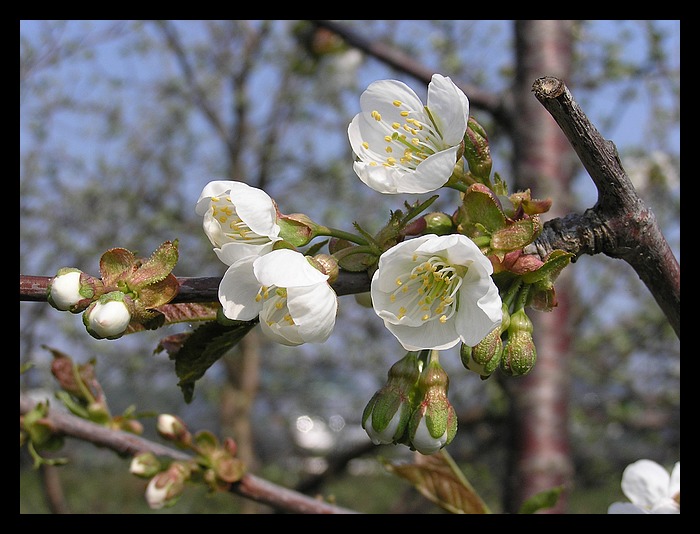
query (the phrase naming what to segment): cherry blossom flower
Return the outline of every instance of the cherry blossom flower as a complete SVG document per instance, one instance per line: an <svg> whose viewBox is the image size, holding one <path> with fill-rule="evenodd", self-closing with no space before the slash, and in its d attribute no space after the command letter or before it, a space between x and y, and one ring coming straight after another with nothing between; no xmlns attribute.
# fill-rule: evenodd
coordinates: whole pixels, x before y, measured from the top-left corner
<svg viewBox="0 0 700 534"><path fill-rule="evenodd" d="M229 266L239 259L252 255L258 256L270 251L274 242L279 240L280 227L277 223L277 209L272 199L262 190L237 181L211 181L204 188L196 204L195 210L197 214L203 216L203 226L205 233L214 247L214 251L222 262Z"/></svg>
<svg viewBox="0 0 700 534"><path fill-rule="evenodd" d="M641 459L627 466L623 472L621 485L623 493L631 502L616 502L610 505L608 514L680 514L680 461L675 464L670 474L665 468L653 461L645 459Z"/></svg>
<svg viewBox="0 0 700 534"><path fill-rule="evenodd" d="M348 129L348 135L352 149L357 158L354 169L359 178L371 188L381 193L393 194L404 193L427 193L444 186L452 174L460 153L461 145L467 129L469 114L469 101L465 94L447 77L435 73L428 87L427 106L423 104L414 91L405 84L396 80L382 80L371 83L361 96L360 103L362 111L354 117Z"/></svg>
<svg viewBox="0 0 700 534"><path fill-rule="evenodd" d="M249 321L259 316L262 332L276 342L286 345L298 345L309 342L318 343L326 341L334 328L337 309L337 296L327 281L329 277L312 266L303 254L290 249L278 249L259 257L251 256L242 259L231 265L224 275L219 287L219 297L225 316L233 320Z"/></svg>
<svg viewBox="0 0 700 534"><path fill-rule="evenodd" d="M460 234L438 236L430 234L405 241L387 250L380 258L371 283L371 293L374 310L406 350L437 349L449 349L460 341L472 347L502 322L502 304L498 289L491 278L492 266L490 262L470 239Z"/></svg>

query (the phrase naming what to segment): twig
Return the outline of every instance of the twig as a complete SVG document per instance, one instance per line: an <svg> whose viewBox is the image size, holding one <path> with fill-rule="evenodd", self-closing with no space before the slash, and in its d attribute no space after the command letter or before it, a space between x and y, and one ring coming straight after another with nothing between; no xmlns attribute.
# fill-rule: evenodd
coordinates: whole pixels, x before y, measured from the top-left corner
<svg viewBox="0 0 700 534"><path fill-rule="evenodd" d="M218 287L221 281L221 277L178 277L177 279L180 285L178 294L171 303L214 302L218 301ZM20 275L19 300L27 302L46 302L48 285L52 278L48 276ZM337 279L332 285L337 295L341 296L369 291L370 287L370 280L366 272L357 272L341 271Z"/></svg>
<svg viewBox="0 0 700 534"><path fill-rule="evenodd" d="M92 443L97 446L108 448L123 456L133 456L139 453L150 451L157 456L164 456L177 460L187 460L191 457L184 452L156 443L133 434L107 428L69 414L50 409L44 419L53 431L59 434L75 438ZM230 491L239 495L284 511L303 514L351 514L358 513L352 510L332 505L277 485L247 473L239 482L233 484ZM20 417L35 407L35 402L20 393Z"/></svg>
<svg viewBox="0 0 700 534"><path fill-rule="evenodd" d="M546 256L551 250L559 248L578 255L602 253L613 258L623 259L633 268L650 291L680 339L680 267L652 212L638 195L622 166L614 143L605 140L576 103L563 81L553 77L543 77L535 81L532 89L537 99L553 117L568 139L598 190L597 204L582 215L571 215L545 223L543 232L534 244L540 256Z"/></svg>

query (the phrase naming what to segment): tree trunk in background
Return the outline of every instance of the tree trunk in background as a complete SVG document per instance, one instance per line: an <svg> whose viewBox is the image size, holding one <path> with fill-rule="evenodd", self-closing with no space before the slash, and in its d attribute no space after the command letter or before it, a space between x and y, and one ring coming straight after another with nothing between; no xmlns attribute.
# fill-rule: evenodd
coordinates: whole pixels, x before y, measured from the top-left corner
<svg viewBox="0 0 700 534"><path fill-rule="evenodd" d="M536 493L562 485L569 489L573 471L569 438L570 338L570 289L566 269L556 283L558 306L551 312L527 311L534 326L534 336L538 357L534 370L526 377L504 380L511 399L512 443L508 478L504 502L505 512L516 513L521 504ZM534 198L552 198L552 210L543 216L543 221L566 214L570 209L570 183L577 167L574 153L559 127L532 94L532 84L537 78L548 75L561 78L568 83L572 63L573 21L544 20L538 21L515 21L516 76L514 90L515 111L513 144L514 150L514 173L516 190L531 189ZM568 494L565 489L556 506L542 513L566 513Z"/></svg>
<svg viewBox="0 0 700 534"><path fill-rule="evenodd" d="M251 414L259 383L259 345L258 332L254 330L249 333L241 340L236 348L225 355L223 359L226 370L227 380L222 389L220 405L220 418L222 437L231 436L237 444L237 455L246 465L249 472L254 472L257 466L257 458L255 453L251 419ZM262 513L263 506L253 501L246 499L241 499L241 513Z"/></svg>

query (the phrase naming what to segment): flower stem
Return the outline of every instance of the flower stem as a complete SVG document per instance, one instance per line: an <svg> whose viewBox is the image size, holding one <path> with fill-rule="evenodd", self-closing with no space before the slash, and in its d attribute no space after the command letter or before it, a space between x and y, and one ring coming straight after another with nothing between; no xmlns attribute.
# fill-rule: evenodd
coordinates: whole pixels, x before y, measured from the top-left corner
<svg viewBox="0 0 700 534"><path fill-rule="evenodd" d="M319 226L316 230L317 235L328 236L346 240L360 245L368 245L368 242L362 237L355 234L338 229L333 228L325 226Z"/></svg>

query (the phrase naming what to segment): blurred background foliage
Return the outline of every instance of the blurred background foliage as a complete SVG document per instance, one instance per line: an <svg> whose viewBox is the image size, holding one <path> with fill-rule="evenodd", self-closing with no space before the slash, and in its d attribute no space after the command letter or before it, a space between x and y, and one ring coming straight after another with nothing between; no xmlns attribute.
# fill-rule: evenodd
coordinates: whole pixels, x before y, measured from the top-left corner
<svg viewBox="0 0 700 534"><path fill-rule="evenodd" d="M353 173L346 127L359 108L359 94L375 79L398 78L424 96L425 85L302 21L33 21L20 21L20 274L52 276L63 265L97 274L100 254L117 245L146 256L165 240L180 239L180 257L175 276L221 276L225 269L212 251L193 207L204 184L215 179L237 179L268 191L285 213L301 212L326 225L350 230L354 220L370 231L380 229L392 211L411 198L379 195L362 184ZM335 332L326 344L289 348L257 339L254 385L247 393L252 471L287 486L299 486L362 512L441 511L403 482L385 472L377 457L410 458L405 446L372 448L359 423L363 408L403 351L377 318L351 296L343 296ZM611 502L624 499L618 487L623 467L639 458L651 458L668 467L680 458L680 343L650 295L627 264L600 255L580 258L571 268L575 290L570 428L575 473L569 512L604 513ZM680 252L680 21L579 21L575 27L574 76L567 83L579 104L606 139L614 140L641 197L652 208L678 259ZM96 370L114 414L135 404L137 411L178 413L193 430L208 429L220 435L233 433L230 414L241 400L226 389L241 374L234 355L217 363L197 385L194 402L184 404L172 364L165 353L153 354L160 338L187 329L187 324L105 342L87 336L79 316L61 313L42 303L20 303L20 364L31 362L34 368L20 377L20 389L38 397L52 397L51 346L82 362L96 357ZM509 91L514 71L512 21L342 20L364 36L397 48L430 69L497 94ZM440 358L450 376L450 398L460 417L459 433L448 449L493 511L501 510L503 465L507 450L508 403L499 380L482 380L462 368L456 350ZM146 512L143 481L128 474L128 462L107 451L69 440L60 455L70 458L68 466L37 472L20 450L20 513L48 512L41 481L58 480L68 511L93 513ZM157 513L217 513L264 511L232 495L207 496L203 488L192 488L173 509ZM495 169L508 182L512 146L490 114L471 109L490 137ZM595 190L585 171L580 171L568 199L579 213L595 204ZM314 482L312 478L347 453L354 457L331 475ZM433 207L452 211L455 200L444 194ZM146 435L154 437L154 420L145 419Z"/></svg>

